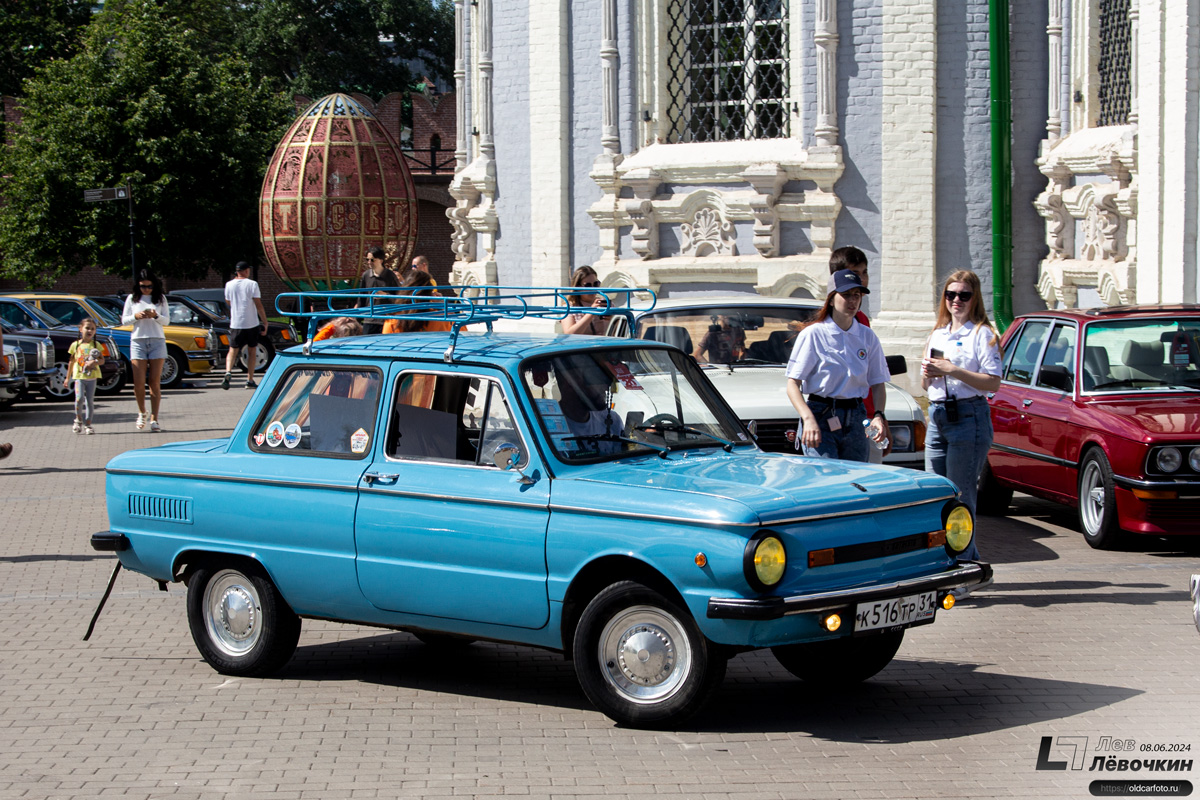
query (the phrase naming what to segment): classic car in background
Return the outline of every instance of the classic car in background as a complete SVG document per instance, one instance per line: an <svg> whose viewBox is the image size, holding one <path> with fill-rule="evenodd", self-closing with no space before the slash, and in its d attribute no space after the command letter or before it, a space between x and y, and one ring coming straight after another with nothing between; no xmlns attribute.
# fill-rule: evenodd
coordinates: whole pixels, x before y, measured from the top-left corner
<svg viewBox="0 0 1200 800"><path fill-rule="evenodd" d="M6 338L3 347L0 351L0 358L5 362L5 370L0 376L0 408L8 407L26 391L26 379L24 374L25 362L25 356L21 346L10 344Z"/></svg>
<svg viewBox="0 0 1200 800"><path fill-rule="evenodd" d="M64 324L76 326L81 319L88 317L101 321L104 333L112 336L120 350L127 374L131 376L129 336L133 326L121 324L121 315L83 295L48 292L37 293L27 292L7 295L34 305ZM161 386L168 388L179 387L185 376L198 376L207 374L214 368L215 340L207 329L172 324L163 326L168 347L161 378Z"/></svg>
<svg viewBox="0 0 1200 800"><path fill-rule="evenodd" d="M230 318L213 310L212 305L199 302L190 296L169 291L166 296L169 307L171 324L207 328L213 331L216 343L217 371L223 371L230 340ZM261 339L256 349L256 372L262 372L274 357L276 350L297 344L299 340L295 330L291 324L269 321L267 339ZM91 297L92 302L104 305L119 314L123 308L124 299L116 296ZM247 354L244 349L239 358L239 364L244 371L247 365Z"/></svg>
<svg viewBox="0 0 1200 800"><path fill-rule="evenodd" d="M36 390L49 400L65 400L73 398L73 388L64 385L70 358L69 347L78 337L77 327L64 324L43 311L30 301L0 296L0 318L10 325L17 336L13 341L21 341L26 353L26 367L30 390ZM107 361L101 367L101 377L97 383L97 393L103 395L116 395L123 388L126 378L125 368L115 339L108 328L98 328L96 340ZM48 369L41 357L41 348L47 339L50 343L51 355ZM9 335L10 328L5 328L5 336Z"/></svg>
<svg viewBox="0 0 1200 800"><path fill-rule="evenodd" d="M1078 508L1079 522L1087 542L1098 549L1116 547L1125 534L1196 534L1200 529L1200 318L1200 305L1171 305L1048 311L1019 317L1005 334L1002 385L989 400L995 434L979 493L979 511L1000 514L1008 507L1014 489Z"/></svg>
<svg viewBox="0 0 1200 800"><path fill-rule="evenodd" d="M727 325L744 345L740 358L727 363L702 363L707 375L744 424L755 423L758 445L769 452L794 453L798 416L787 396L785 370L796 334L821 306L819 301L749 295L659 301L652 310L642 312L635 308L634 337L670 343L692 355L709 329ZM891 431L892 452L883 458L884 463L924 470L924 444L926 421L922 408L908 392L889 381L885 409ZM893 375L905 372L904 359L895 355L888 360ZM610 335L625 335L625 326L618 320L610 329Z"/></svg>
<svg viewBox="0 0 1200 800"><path fill-rule="evenodd" d="M573 660L583 691L599 709L622 724L673 726L695 713L723 678L730 656L768 647L788 671L825 689L866 680L890 663L909 627L928 624L955 603L951 590L987 581L990 565L958 559L973 534L973 519L945 478L880 466L763 452L690 355L662 343L601 337L490 333L492 320L537 316L562 319L566 305L531 292L525 295L378 307L472 326L470 331L334 338L279 353L229 437L125 452L107 464L109 530L93 535L94 549L116 551L122 564L157 581L187 583L187 617L200 654L220 673L260 677L282 668L296 648L303 617L409 630L430 644L488 638L560 651ZM155 640L138 633L137 647L153 649ZM620 302L628 292L604 290Z"/></svg>

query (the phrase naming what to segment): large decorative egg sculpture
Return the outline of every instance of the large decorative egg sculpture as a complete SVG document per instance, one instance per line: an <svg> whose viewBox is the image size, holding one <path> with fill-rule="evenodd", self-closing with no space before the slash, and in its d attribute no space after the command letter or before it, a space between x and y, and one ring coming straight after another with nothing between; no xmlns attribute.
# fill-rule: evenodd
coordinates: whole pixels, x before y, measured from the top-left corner
<svg viewBox="0 0 1200 800"><path fill-rule="evenodd" d="M412 176L395 142L373 113L347 94L332 94L313 103L293 124L277 146L264 179L260 203L260 232L266 258L279 277L295 291L356 288L365 267L366 252L373 247L382 247L395 264L408 265L413 255L417 230L417 203Z"/></svg>

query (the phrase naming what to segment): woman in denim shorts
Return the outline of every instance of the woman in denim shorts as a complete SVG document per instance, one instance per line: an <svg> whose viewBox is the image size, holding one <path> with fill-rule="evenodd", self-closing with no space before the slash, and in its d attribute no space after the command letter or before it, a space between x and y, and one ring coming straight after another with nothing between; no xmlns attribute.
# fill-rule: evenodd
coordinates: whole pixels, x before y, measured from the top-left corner
<svg viewBox="0 0 1200 800"><path fill-rule="evenodd" d="M132 291L125 302L122 317L123 324L134 325L131 337L131 361L134 377L134 388L138 414L135 426L138 430L144 429L147 423L145 396L148 382L151 401L151 408L148 421L152 432L159 432L161 428L158 420L161 398L160 380L164 362L167 354L164 326L169 322L169 309L160 279L143 269L133 283Z"/></svg>

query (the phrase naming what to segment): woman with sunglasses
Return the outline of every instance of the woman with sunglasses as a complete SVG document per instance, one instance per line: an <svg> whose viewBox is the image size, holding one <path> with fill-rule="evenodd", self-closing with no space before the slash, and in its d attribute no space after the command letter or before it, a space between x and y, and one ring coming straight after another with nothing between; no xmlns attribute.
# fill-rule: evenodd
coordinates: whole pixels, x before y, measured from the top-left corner
<svg viewBox="0 0 1200 800"><path fill-rule="evenodd" d="M975 513L978 480L993 438L993 429L985 394L998 390L1001 382L1001 354L998 337L983 306L980 279L970 270L959 270L948 276L939 300L936 324L927 343L922 364L922 385L927 391L930 402L925 448L926 470L949 478L960 490L962 501ZM981 558L973 539L963 558L975 560Z"/></svg>
<svg viewBox="0 0 1200 800"><path fill-rule="evenodd" d="M135 427L140 430L146 426L145 394L148 381L151 401L151 409L148 421L152 432L162 431L158 419L161 397L160 379L167 352L164 325L169 324L170 314L160 279L143 269L135 278L131 293L125 301L122 317L122 324L132 325L130 360L134 376L134 390L138 411Z"/></svg>
<svg viewBox="0 0 1200 800"><path fill-rule="evenodd" d="M595 314L571 313L562 322L563 332L569 334L602 335L606 333L609 321L607 317ZM581 266L574 271L571 282L571 288L599 288L601 284L595 271L589 266ZM597 294L581 294L570 294L568 301L570 305L579 307L590 306L596 308L606 308L608 304L604 296Z"/></svg>

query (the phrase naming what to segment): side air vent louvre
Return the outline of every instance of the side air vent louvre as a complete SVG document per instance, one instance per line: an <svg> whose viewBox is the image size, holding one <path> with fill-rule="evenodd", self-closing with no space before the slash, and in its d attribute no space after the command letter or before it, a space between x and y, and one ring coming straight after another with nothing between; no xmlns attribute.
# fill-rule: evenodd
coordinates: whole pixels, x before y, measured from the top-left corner
<svg viewBox="0 0 1200 800"><path fill-rule="evenodd" d="M154 519L187 524L192 524L192 498L169 497L139 494L130 494L128 502L128 512L131 517Z"/></svg>

